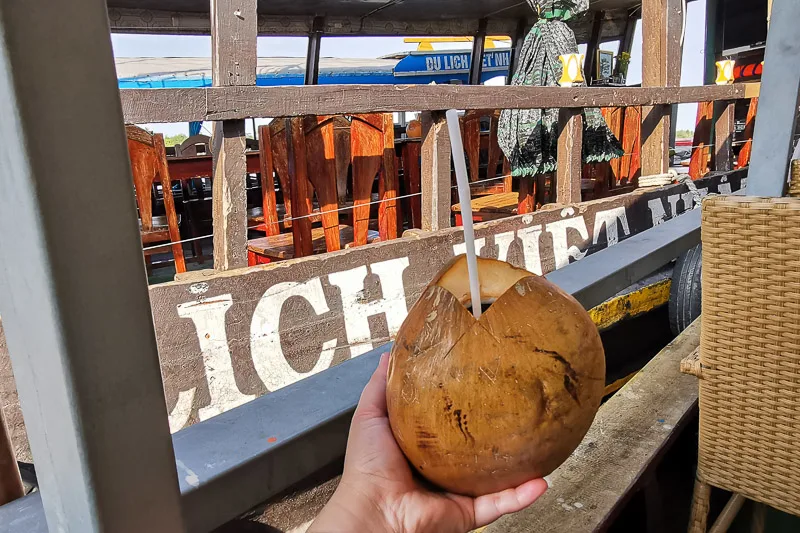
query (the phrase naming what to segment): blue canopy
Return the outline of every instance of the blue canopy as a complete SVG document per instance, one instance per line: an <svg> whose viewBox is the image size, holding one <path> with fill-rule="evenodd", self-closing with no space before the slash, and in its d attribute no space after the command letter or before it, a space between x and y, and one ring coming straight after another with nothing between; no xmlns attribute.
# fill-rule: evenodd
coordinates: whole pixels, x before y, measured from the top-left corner
<svg viewBox="0 0 800 533"><path fill-rule="evenodd" d="M429 84L433 82L441 84L454 82L467 83L471 60L471 51L457 51L412 52L400 58L388 59L348 59L320 58L319 84ZM211 86L211 63L209 58L116 58L119 88L186 88ZM256 84L260 86L303 85L305 76L305 58L259 58ZM506 49L486 50L484 55L482 82L498 76L507 76L510 62L510 51Z"/></svg>

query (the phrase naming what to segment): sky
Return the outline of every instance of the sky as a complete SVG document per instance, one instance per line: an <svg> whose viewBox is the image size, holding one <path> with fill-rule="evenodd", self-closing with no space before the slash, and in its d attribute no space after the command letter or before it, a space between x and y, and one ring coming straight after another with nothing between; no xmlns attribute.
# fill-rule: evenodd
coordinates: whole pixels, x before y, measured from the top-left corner
<svg viewBox="0 0 800 533"><path fill-rule="evenodd" d="M114 52L117 57L211 57L211 36L180 36L112 34ZM402 37L323 37L320 54L324 57L351 58L375 58L402 51L416 50L416 44L405 43ZM704 73L705 9L706 0L688 2L687 25L685 35L681 84L685 86L702 85ZM306 53L307 37L258 37L258 57L304 57ZM639 24L635 36L627 83L633 84L641 82L642 48L641 24ZM697 104L679 105L677 128L694 130ZM187 124L153 124L148 126L151 130L169 135L188 132ZM436 49L466 48L468 44L436 44ZM618 46L618 42L602 44L600 48L616 52ZM203 127L207 130L211 125L207 123ZM247 128L251 129L250 120Z"/></svg>

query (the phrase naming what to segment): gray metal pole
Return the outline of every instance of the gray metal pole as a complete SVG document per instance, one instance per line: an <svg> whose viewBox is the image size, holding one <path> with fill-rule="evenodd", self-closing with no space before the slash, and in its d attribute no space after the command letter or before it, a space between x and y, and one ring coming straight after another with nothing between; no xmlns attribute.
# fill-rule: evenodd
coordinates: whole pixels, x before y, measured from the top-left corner
<svg viewBox="0 0 800 533"><path fill-rule="evenodd" d="M485 43L487 32L487 20L482 18L479 22L479 27L474 37L471 59L468 84L473 85L480 85L481 81L483 65L483 59L485 47Z"/></svg>
<svg viewBox="0 0 800 533"><path fill-rule="evenodd" d="M64 0L56 5L50 0L6 0L0 3L0 236L0 308L50 532L178 532L183 530L176 467L168 423L132 188L132 182L104 0Z"/></svg>
<svg viewBox="0 0 800 533"><path fill-rule="evenodd" d="M315 17L312 24L312 30L309 37L306 61L306 67L304 85L317 85L319 80L319 67L321 40L324 29L324 17Z"/></svg>
<svg viewBox="0 0 800 533"><path fill-rule="evenodd" d="M794 139L800 103L800 36L795 25L800 18L800 3L796 0L780 0L774 3L767 44L758 113L755 126L753 148L747 187L748 196L782 197L786 189L791 155L794 148Z"/></svg>

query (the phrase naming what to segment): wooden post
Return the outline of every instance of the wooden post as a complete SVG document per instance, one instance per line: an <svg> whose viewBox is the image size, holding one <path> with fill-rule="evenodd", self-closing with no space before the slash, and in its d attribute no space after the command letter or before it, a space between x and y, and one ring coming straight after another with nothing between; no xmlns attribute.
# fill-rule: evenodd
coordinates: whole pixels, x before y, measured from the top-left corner
<svg viewBox="0 0 800 533"><path fill-rule="evenodd" d="M714 103L717 110L715 114L716 119L715 124L715 170L720 171L729 171L733 170L733 147L735 102L731 101L724 101Z"/></svg>
<svg viewBox="0 0 800 533"><path fill-rule="evenodd" d="M487 29L487 19L481 19L479 22L479 27L474 37L468 83L471 85L480 85L483 66L483 58L484 54Z"/></svg>
<svg viewBox="0 0 800 533"><path fill-rule="evenodd" d="M581 202L582 150L583 120L582 109L562 108L559 117L559 133L557 158L558 162L556 181L556 202L565 205Z"/></svg>
<svg viewBox="0 0 800 533"><path fill-rule="evenodd" d="M605 14L604 11L598 11L594 13L593 24L589 41L587 45L587 50L585 62L585 77L587 85L591 86L596 77L597 53L599 49L600 39L603 19Z"/></svg>
<svg viewBox="0 0 800 533"><path fill-rule="evenodd" d="M436 231L450 227L451 189L452 185L451 176L451 150L448 129L444 112L422 112L423 135L422 156L421 164L422 170L422 230L427 231Z"/></svg>
<svg viewBox="0 0 800 533"><path fill-rule="evenodd" d="M682 28L682 0L645 0L642 5L643 37L643 87L676 87L680 85L682 53L680 39ZM643 107L642 120L642 175L665 174L669 169L669 158L672 106Z"/></svg>
<svg viewBox="0 0 800 533"><path fill-rule="evenodd" d="M213 146L213 196L214 264L216 270L228 270L247 266L247 226L246 179L247 178L245 120L231 120L214 123ZM257 20L255 0L211 0L212 66L212 78L214 87L256 85L256 60Z"/></svg>
<svg viewBox="0 0 800 533"><path fill-rule="evenodd" d="M507 85L511 85L515 73L519 64L520 55L526 38L528 33L528 24L527 19L519 19L515 34L513 37L513 47L511 51L510 65L506 83Z"/></svg>
<svg viewBox="0 0 800 533"><path fill-rule="evenodd" d="M306 68L304 80L304 85L317 85L319 80L319 66L321 43L324 25L324 17L315 17L312 24L312 30L309 37L306 61Z"/></svg>
<svg viewBox="0 0 800 533"><path fill-rule="evenodd" d="M619 47L619 54L626 53L631 54L633 42L638 21L638 19L631 16L626 24L625 32ZM617 60L614 70L614 74L617 75L621 73L621 63Z"/></svg>
<svg viewBox="0 0 800 533"><path fill-rule="evenodd" d="M294 177L290 187L290 193L292 205L292 228L295 258L313 255L312 230L312 224L310 216L313 211L312 198L308 176L306 138L303 117L297 117L286 121L286 127L288 131L288 153L289 175Z"/></svg>

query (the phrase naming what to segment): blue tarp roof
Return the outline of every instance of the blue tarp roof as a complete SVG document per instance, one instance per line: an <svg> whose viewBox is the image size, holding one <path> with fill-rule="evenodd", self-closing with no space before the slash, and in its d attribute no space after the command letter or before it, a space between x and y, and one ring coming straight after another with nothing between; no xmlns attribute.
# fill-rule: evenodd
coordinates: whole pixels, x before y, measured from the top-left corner
<svg viewBox="0 0 800 533"><path fill-rule="evenodd" d="M466 83L468 76L472 51L413 52L400 59L348 59L320 58L319 84L323 85L330 84L411 84L448 83L455 80ZM120 88L186 88L211 86L211 58L117 58L116 62ZM305 70L305 58L258 58L257 86L303 85ZM507 49L491 49L484 54L483 81L499 76L507 76L511 52Z"/></svg>

